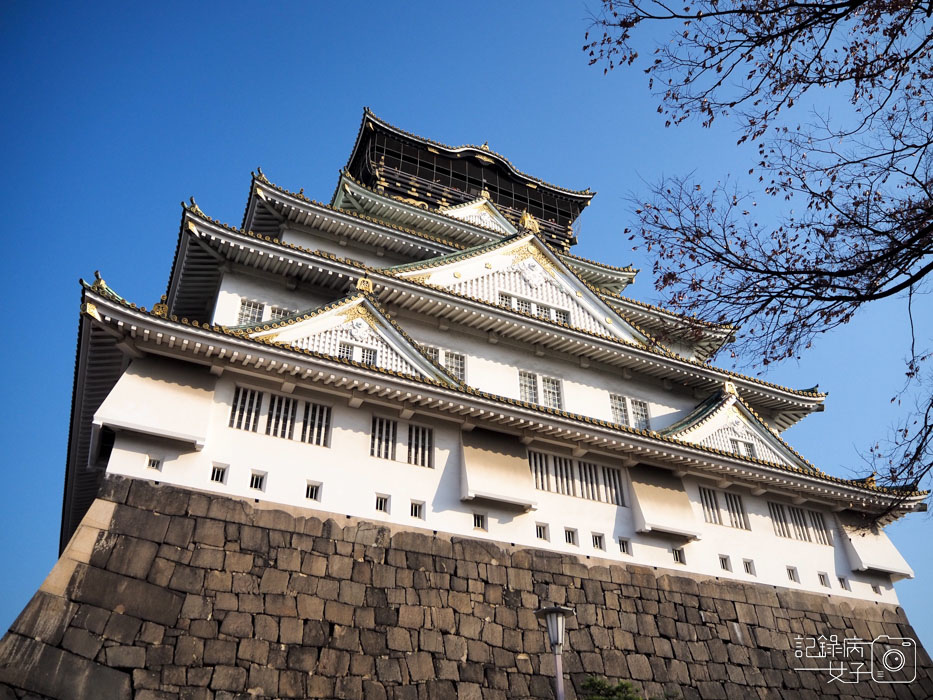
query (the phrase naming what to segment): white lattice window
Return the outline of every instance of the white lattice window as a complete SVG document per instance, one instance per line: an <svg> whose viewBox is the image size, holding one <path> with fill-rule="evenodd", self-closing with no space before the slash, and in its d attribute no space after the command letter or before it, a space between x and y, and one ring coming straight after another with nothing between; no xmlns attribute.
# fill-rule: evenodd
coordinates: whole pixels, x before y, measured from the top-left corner
<svg viewBox="0 0 933 700"><path fill-rule="evenodd" d="M559 379L548 377L541 377L542 387L543 406L561 410L563 405L562 398L562 394L561 383Z"/></svg>
<svg viewBox="0 0 933 700"><path fill-rule="evenodd" d="M276 307L274 306L270 308L270 321L278 321L297 312L293 310L281 307Z"/></svg>
<svg viewBox="0 0 933 700"><path fill-rule="evenodd" d="M538 404L537 375L520 369L519 374L520 400L530 403Z"/></svg>
<svg viewBox="0 0 933 700"><path fill-rule="evenodd" d="M254 325L259 324L262 320L264 309L264 304L254 301L242 298L240 302L240 308L238 314L237 325Z"/></svg>
<svg viewBox="0 0 933 700"><path fill-rule="evenodd" d="M266 472L252 471L250 477L249 488L256 490L263 491L266 483Z"/></svg>
<svg viewBox="0 0 933 700"><path fill-rule="evenodd" d="M822 514L816 511L809 510L808 513L814 537L817 543L825 545L832 545L832 540L828 529L827 528Z"/></svg>
<svg viewBox="0 0 933 700"><path fill-rule="evenodd" d="M322 485L320 482L315 482L307 481L306 487L305 498L309 500L320 501L321 497Z"/></svg>
<svg viewBox="0 0 933 700"><path fill-rule="evenodd" d="M229 427L255 432L257 431L262 401L262 392L237 386L235 390L229 421Z"/></svg>
<svg viewBox="0 0 933 700"><path fill-rule="evenodd" d="M351 343L341 342L338 347L338 356L342 359L352 360L354 353L354 347Z"/></svg>
<svg viewBox="0 0 933 700"><path fill-rule="evenodd" d="M647 402L634 398L616 394L610 394L610 407L613 421L617 423L641 430L646 430L650 428L649 414Z"/></svg>
<svg viewBox="0 0 933 700"><path fill-rule="evenodd" d="M498 295L498 303L516 311L532 315L544 320L548 320L557 321L568 325L571 317L568 310L554 307L534 301L510 295L501 291Z"/></svg>
<svg viewBox="0 0 933 700"><path fill-rule="evenodd" d="M532 303L527 300L519 298L514 298L514 308L518 311L530 314L532 311Z"/></svg>
<svg viewBox="0 0 933 700"><path fill-rule="evenodd" d="M793 532L796 539L809 542L812 540L807 524L806 518L803 510L792 506L788 506L788 510Z"/></svg>
<svg viewBox="0 0 933 700"><path fill-rule="evenodd" d="M547 541L549 539L548 532L548 525L541 523L536 523L535 530L537 539L543 540Z"/></svg>
<svg viewBox="0 0 933 700"><path fill-rule="evenodd" d="M718 500L717 493L710 489L701 486L699 489L704 514L704 518L707 523L718 524L722 524L721 515Z"/></svg>
<svg viewBox="0 0 933 700"><path fill-rule="evenodd" d="M309 402L305 402L301 438L302 442L325 447L329 447L329 437L331 418L331 407Z"/></svg>
<svg viewBox="0 0 933 700"><path fill-rule="evenodd" d="M375 500L375 510L379 512L389 513L390 505L390 496L382 494L377 494Z"/></svg>
<svg viewBox="0 0 933 700"><path fill-rule="evenodd" d="M603 534L597 533L592 533L592 544L594 549L601 550L605 550L605 538Z"/></svg>
<svg viewBox="0 0 933 700"><path fill-rule="evenodd" d="M373 348L361 347L360 350L360 362L364 364L375 366L377 363L377 350Z"/></svg>
<svg viewBox="0 0 933 700"><path fill-rule="evenodd" d="M563 309L554 309L554 320L564 324L569 325L570 321L570 315L568 311Z"/></svg>
<svg viewBox="0 0 933 700"><path fill-rule="evenodd" d="M213 464L210 479L213 482L222 484L226 482L227 472L227 465Z"/></svg>
<svg viewBox="0 0 933 700"><path fill-rule="evenodd" d="M725 492L724 497L727 511L729 515L730 526L734 528L750 530L750 526L741 496L733 493Z"/></svg>
<svg viewBox="0 0 933 700"><path fill-rule="evenodd" d="M769 502L768 504L774 530L775 534L781 537L790 538L791 535L784 506L778 503Z"/></svg>
<svg viewBox="0 0 933 700"><path fill-rule="evenodd" d="M397 421L383 417L373 416L372 421L371 444L371 456L392 460L396 458Z"/></svg>
<svg viewBox="0 0 933 700"><path fill-rule="evenodd" d="M269 402L269 408L267 412L265 434L288 439L293 438L298 403L294 398L271 394Z"/></svg>
<svg viewBox="0 0 933 700"><path fill-rule="evenodd" d="M419 501L411 501L410 508L410 513L411 517L416 519L423 520L424 518L424 503Z"/></svg>
<svg viewBox="0 0 933 700"><path fill-rule="evenodd" d="M632 427L641 430L646 430L650 428L649 419L649 415L647 402L638 399L630 398L629 400L631 409L632 421Z"/></svg>
<svg viewBox="0 0 933 700"><path fill-rule="evenodd" d="M433 468L434 464L433 457L434 448L433 435L433 429L429 427L413 425L411 423L408 427L408 454L407 459L408 463L424 467Z"/></svg>
<svg viewBox="0 0 933 700"><path fill-rule="evenodd" d="M628 426L630 423L626 397L615 394L610 394L610 406L612 415L612 419L615 423Z"/></svg>
<svg viewBox="0 0 933 700"><path fill-rule="evenodd" d="M444 365L450 372L453 376L462 381L465 379L465 356L462 354L449 351L445 351L444 356Z"/></svg>
<svg viewBox="0 0 933 700"><path fill-rule="evenodd" d="M575 529L565 528L565 543L571 545L576 546L578 541L577 538L577 532Z"/></svg>
<svg viewBox="0 0 933 700"><path fill-rule="evenodd" d="M421 347L422 351L432 360L435 362L440 362L439 348L434 346L426 345L422 344Z"/></svg>
<svg viewBox="0 0 933 700"><path fill-rule="evenodd" d="M730 440L733 452L740 456L751 458L757 458L757 455L754 443L747 440L733 439Z"/></svg>

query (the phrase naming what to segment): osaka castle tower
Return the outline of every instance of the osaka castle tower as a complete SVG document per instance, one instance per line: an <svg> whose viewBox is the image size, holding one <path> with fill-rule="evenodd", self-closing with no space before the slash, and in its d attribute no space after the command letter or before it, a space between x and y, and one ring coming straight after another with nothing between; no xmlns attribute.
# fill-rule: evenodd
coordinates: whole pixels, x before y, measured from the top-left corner
<svg viewBox="0 0 933 700"><path fill-rule="evenodd" d="M164 297L148 309L97 277L83 284L61 531L62 559L0 645L0 686L42 697L232 698L243 697L474 698L551 697L555 665L545 628L533 613L551 604L571 608L562 655L570 693L579 694L588 676L631 681L647 696L781 698L853 695L925 697L932 693L929 658L915 641L915 677L829 684L816 667L795 671L795 637L912 638L892 583L914 573L881 528L925 506L926 493L894 491L824 473L783 439L784 430L824 408L826 393L788 387L718 368L707 360L733 339L733 327L700 323L624 295L637 270L577 256L573 224L595 193L555 186L524 172L485 145L450 147L394 127L367 111L329 204L279 186L260 170L252 175L242 222L231 226L186 203Z"/></svg>

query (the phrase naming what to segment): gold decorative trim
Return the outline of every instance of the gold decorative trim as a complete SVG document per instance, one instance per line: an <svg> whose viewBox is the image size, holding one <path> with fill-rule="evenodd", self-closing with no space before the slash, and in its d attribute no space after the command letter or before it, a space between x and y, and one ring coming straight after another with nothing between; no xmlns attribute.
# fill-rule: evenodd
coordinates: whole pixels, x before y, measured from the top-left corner
<svg viewBox="0 0 933 700"><path fill-rule="evenodd" d="M368 310L361 304L357 304L352 307L339 313L344 319L345 322L351 322L357 319L362 319L372 328L377 331L378 325L376 320Z"/></svg>
<svg viewBox="0 0 933 700"><path fill-rule="evenodd" d="M534 216L524 210L519 221L519 226L535 233L540 233L540 228L538 223Z"/></svg>
<svg viewBox="0 0 933 700"><path fill-rule="evenodd" d="M82 305L81 311L85 313L98 321L103 321L96 307L93 303L87 302Z"/></svg>
<svg viewBox="0 0 933 700"><path fill-rule="evenodd" d="M734 396L738 396L737 389L735 383L731 381L725 381L723 387L723 389L726 393Z"/></svg>
<svg viewBox="0 0 933 700"><path fill-rule="evenodd" d="M480 154L475 154L476 159L488 164L491 164L495 162L493 159L487 156Z"/></svg>
<svg viewBox="0 0 933 700"><path fill-rule="evenodd" d="M528 243L512 253L512 264L516 264L530 258L533 259L552 276L556 276L554 267L550 260L536 247L532 243Z"/></svg>
<svg viewBox="0 0 933 700"><path fill-rule="evenodd" d="M356 289L364 292L373 293L374 289L372 280L365 276L358 279L356 285Z"/></svg>

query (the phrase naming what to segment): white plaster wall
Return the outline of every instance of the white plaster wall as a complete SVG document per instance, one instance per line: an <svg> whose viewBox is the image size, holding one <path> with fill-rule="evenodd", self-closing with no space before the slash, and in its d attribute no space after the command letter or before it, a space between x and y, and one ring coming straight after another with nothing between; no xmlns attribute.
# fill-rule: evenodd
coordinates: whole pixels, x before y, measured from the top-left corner
<svg viewBox="0 0 933 700"><path fill-rule="evenodd" d="M237 324L241 299L244 298L265 304L263 321L269 321L271 312L270 308L274 306L287 308L293 311L305 311L316 308L333 300L331 297L325 297L302 289L290 290L283 284L275 285L266 278L240 273L227 272L223 276L211 323L231 326Z"/></svg>
<svg viewBox="0 0 933 700"><path fill-rule="evenodd" d="M363 263L372 267L387 267L422 259L396 254L358 245L344 239L334 239L301 231L286 229L281 232L281 241L313 250L321 250L335 255L341 258L349 258ZM341 246L341 241L346 244Z"/></svg>
<svg viewBox="0 0 933 700"><path fill-rule="evenodd" d="M329 448L276 437L256 433L227 427L236 382L229 372L217 380L205 447L200 453L181 443L128 432L118 433L107 471L129 476L167 482L193 488L402 524L413 524L446 532L668 568L674 567L670 546L685 546L685 570L733 579L743 579L823 593L897 602L889 579L851 572L841 546L828 546L776 537L771 526L766 500L741 491L752 529L748 531L704 523L697 482L688 478L685 487L694 507L694 520L703 537L690 543L656 535L635 533L631 508L536 490L537 509L529 512L460 500L460 426L417 413L410 421L434 427L434 469L407 464L407 423L393 412L367 405L352 410L344 399L298 390L293 396L332 406L332 430ZM369 456L371 421L374 412L400 421L396 461L380 459ZM304 490L308 480L323 483L320 502L306 500ZM209 481L213 464L226 464L228 471L224 485ZM265 488L259 492L248 487L252 470L266 472ZM425 519L416 521L410 517L410 501L425 502ZM376 494L389 495L391 503L388 515L375 510ZM486 514L487 531L473 529L473 512ZM754 559L757 574L754 578L743 574L742 558ZM793 585L786 576L786 565L797 566L802 583ZM618 537L631 539L632 556L619 553ZM564 528L577 529L577 546L564 543ZM549 541L536 539L535 523L547 524ZM719 554L731 556L733 573L720 570ZM605 551L593 549L592 533L604 534ZM840 589L837 576L845 576L851 581L852 593ZM584 459L619 467L615 460L588 455ZM830 575L830 590L819 585L817 571ZM269 391L273 386L245 380L242 385ZM149 457L162 460L161 471L147 467ZM823 512L827 527L836 530L832 514ZM882 585L882 596L872 593L871 583ZM631 504L631 488L625 485L626 504ZM532 444L531 449L551 450Z"/></svg>

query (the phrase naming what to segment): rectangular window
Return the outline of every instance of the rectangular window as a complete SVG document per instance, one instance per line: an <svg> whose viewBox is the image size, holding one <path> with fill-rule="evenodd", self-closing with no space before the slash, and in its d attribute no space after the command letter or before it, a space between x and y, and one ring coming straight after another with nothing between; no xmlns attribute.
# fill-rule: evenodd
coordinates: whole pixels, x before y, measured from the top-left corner
<svg viewBox="0 0 933 700"><path fill-rule="evenodd" d="M827 574L819 571L818 576L821 586L829 588L830 584L829 578Z"/></svg>
<svg viewBox="0 0 933 700"><path fill-rule="evenodd" d="M575 462L570 458L529 450L528 455L530 470L533 476L536 489L566 495L576 496L621 506L625 505L621 471L617 468L599 465L583 461ZM579 495L577 491L577 478L579 478Z"/></svg>
<svg viewBox="0 0 933 700"><path fill-rule="evenodd" d="M573 529L565 528L565 543L576 546L577 544L577 531Z"/></svg>
<svg viewBox="0 0 933 700"><path fill-rule="evenodd" d="M727 571L731 572L732 570L731 564L730 557L726 555L719 555L719 560L721 569Z"/></svg>
<svg viewBox="0 0 933 700"><path fill-rule="evenodd" d="M808 514L815 540L820 544L827 545L832 545L830 534L827 528L822 514L816 511L809 510Z"/></svg>
<svg viewBox="0 0 933 700"><path fill-rule="evenodd" d="M755 458L757 457L755 446L753 442L744 440L732 439L731 440L732 451L736 454L744 457Z"/></svg>
<svg viewBox="0 0 933 700"><path fill-rule="evenodd" d="M618 539L620 552L627 555L631 555L631 543L628 539L619 537L619 541Z"/></svg>
<svg viewBox="0 0 933 700"><path fill-rule="evenodd" d="M264 304L243 298L241 299L237 322L237 325L256 325L261 323L264 309Z"/></svg>
<svg viewBox="0 0 933 700"><path fill-rule="evenodd" d="M385 495L377 494L375 498L375 510L379 512L389 513L389 496Z"/></svg>
<svg viewBox="0 0 933 700"><path fill-rule="evenodd" d="M512 297L505 293L499 291L498 298L498 303L503 306L510 308L512 307Z"/></svg>
<svg viewBox="0 0 933 700"><path fill-rule="evenodd" d="M542 393L544 406L556 409L562 409L562 397L561 384L559 379L548 377L542 377Z"/></svg>
<svg viewBox="0 0 933 700"><path fill-rule="evenodd" d="M603 534L596 533L592 533L592 540L593 548L599 550L605 550L605 540Z"/></svg>
<svg viewBox="0 0 933 700"><path fill-rule="evenodd" d="M306 491L305 496L307 500L320 501L321 491L321 484L318 482L313 482L309 481L306 485Z"/></svg>
<svg viewBox="0 0 933 700"><path fill-rule="evenodd" d="M538 404L537 381L537 375L523 370L519 370L520 399L528 403Z"/></svg>
<svg viewBox="0 0 933 700"><path fill-rule="evenodd" d="M550 471L548 467L548 456L545 454L529 450L529 463L534 477L536 489L551 491Z"/></svg>
<svg viewBox="0 0 933 700"><path fill-rule="evenodd" d="M796 567L788 567L786 568L788 579L795 583L799 583L799 576Z"/></svg>
<svg viewBox="0 0 933 700"><path fill-rule="evenodd" d="M296 312L292 310L280 307L270 307L270 321L278 321Z"/></svg>
<svg viewBox="0 0 933 700"><path fill-rule="evenodd" d="M419 519L424 519L424 503L417 501L411 501L410 514L412 518Z"/></svg>
<svg viewBox="0 0 933 700"><path fill-rule="evenodd" d="M536 534L537 539L544 540L548 540L548 526L545 524L537 523L535 528Z"/></svg>
<svg viewBox="0 0 933 700"><path fill-rule="evenodd" d="M486 518L485 514L477 513L473 513L473 525L474 529L483 530L485 531L487 529L486 522Z"/></svg>
<svg viewBox="0 0 933 700"><path fill-rule="evenodd" d="M710 489L701 486L699 489L704 514L704 518L707 523L718 524L722 524L720 511L716 492Z"/></svg>
<svg viewBox="0 0 933 700"><path fill-rule="evenodd" d="M370 455L384 459L395 460L396 456L397 421L381 417L373 416L372 421L371 446Z"/></svg>
<svg viewBox="0 0 933 700"><path fill-rule="evenodd" d="M570 320L570 315L568 311L561 309L554 309L554 316L556 321L564 324L569 326Z"/></svg>
<svg viewBox="0 0 933 700"><path fill-rule="evenodd" d="M294 398L271 394L267 416L265 432L269 435L289 439L293 439L294 427L298 403Z"/></svg>
<svg viewBox="0 0 933 700"><path fill-rule="evenodd" d="M623 396L615 394L610 394L610 404L613 422L619 424L628 426L630 423L626 398Z"/></svg>
<svg viewBox="0 0 933 700"><path fill-rule="evenodd" d="M603 477L605 498L600 500L617 505L625 505L624 494L622 486L622 478L620 469L603 466L602 471Z"/></svg>
<svg viewBox="0 0 933 700"><path fill-rule="evenodd" d="M683 548L672 548L672 556L675 563L684 565L686 563L685 558L685 553Z"/></svg>
<svg viewBox="0 0 933 700"><path fill-rule="evenodd" d="M793 532L796 539L809 542L811 538L804 513L802 509L788 505Z"/></svg>
<svg viewBox="0 0 933 700"><path fill-rule="evenodd" d="M329 447L329 432L331 420L331 407L308 402L304 403L304 415L301 434L301 441L307 443L324 447Z"/></svg>
<svg viewBox="0 0 933 700"><path fill-rule="evenodd" d="M439 348L432 346L426 345L422 345L421 348L426 355L435 362L439 362Z"/></svg>
<svg viewBox="0 0 933 700"><path fill-rule="evenodd" d="M224 465L213 465L210 478L212 482L224 484L226 480L227 471L227 467Z"/></svg>
<svg viewBox="0 0 933 700"><path fill-rule="evenodd" d="M631 405L633 422L631 427L641 430L649 430L649 418L647 402L636 399L629 399Z"/></svg>
<svg viewBox="0 0 933 700"><path fill-rule="evenodd" d="M741 496L734 493L724 492L724 498L729 516L731 527L741 529L749 530L750 526Z"/></svg>
<svg viewBox="0 0 933 700"><path fill-rule="evenodd" d="M784 507L782 504L770 502L768 504L774 530L775 534L781 537L790 538L791 536Z"/></svg>
<svg viewBox="0 0 933 700"><path fill-rule="evenodd" d="M554 469L556 492L565 495L576 496L576 486L574 477L573 460L565 457L553 456L552 459Z"/></svg>
<svg viewBox="0 0 933 700"><path fill-rule="evenodd" d="M747 559L743 559L743 565L745 573L754 577L756 574L755 566L753 560Z"/></svg>
<svg viewBox="0 0 933 700"><path fill-rule="evenodd" d="M253 471L250 477L250 483L249 485L251 489L262 491L264 488L265 483L266 473L263 472Z"/></svg>
<svg viewBox="0 0 933 700"><path fill-rule="evenodd" d="M353 355L354 347L351 343L341 342L338 347L338 357L342 359L353 360Z"/></svg>
<svg viewBox="0 0 933 700"><path fill-rule="evenodd" d="M257 432L258 422L261 410L262 398L262 393L256 390L243 388L238 386L235 390L228 427Z"/></svg>
<svg viewBox="0 0 933 700"><path fill-rule="evenodd" d="M461 381L465 380L465 357L463 354L445 351L444 356L444 367L449 370L451 374Z"/></svg>
<svg viewBox="0 0 933 700"><path fill-rule="evenodd" d="M838 581L842 589L847 591L851 591L851 587L849 581L844 577L838 577Z"/></svg>
<svg viewBox="0 0 933 700"><path fill-rule="evenodd" d="M413 425L408 425L408 454L407 459L408 463L424 467L433 468L434 464L433 459L433 429L428 427Z"/></svg>
<svg viewBox="0 0 933 700"><path fill-rule="evenodd" d="M530 314L532 309L531 302L527 300L519 298L515 298L515 302L514 307L517 311Z"/></svg>
<svg viewBox="0 0 933 700"><path fill-rule="evenodd" d="M361 347L360 350L360 362L364 364L375 366L377 363L377 350L373 348Z"/></svg>
<svg viewBox="0 0 933 700"><path fill-rule="evenodd" d="M156 471L161 471L162 465L162 460L158 458L149 457L147 463L147 468L152 469Z"/></svg>
<svg viewBox="0 0 933 700"><path fill-rule="evenodd" d="M600 489L599 468L595 464L579 461L578 466L581 490L581 497L591 500L604 500L600 498Z"/></svg>

